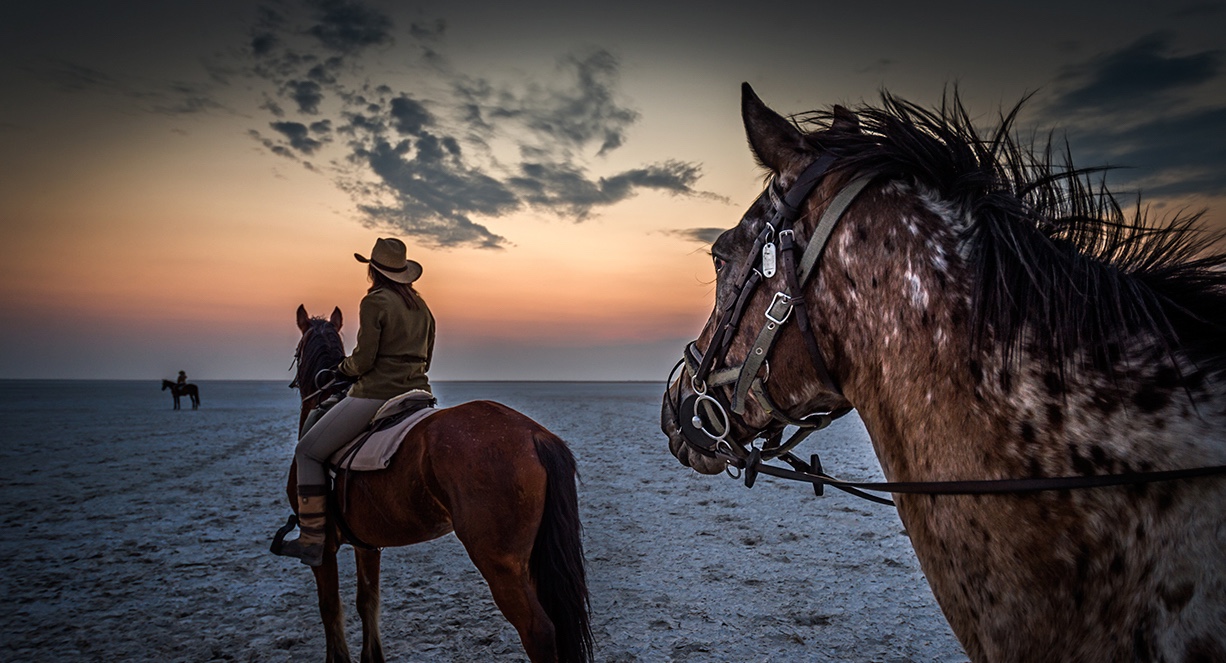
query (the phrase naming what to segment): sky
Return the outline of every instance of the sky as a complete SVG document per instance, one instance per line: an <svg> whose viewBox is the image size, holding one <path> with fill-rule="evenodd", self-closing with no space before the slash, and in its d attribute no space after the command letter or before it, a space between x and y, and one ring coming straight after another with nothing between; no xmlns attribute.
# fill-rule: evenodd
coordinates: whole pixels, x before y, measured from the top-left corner
<svg viewBox="0 0 1226 663"><path fill-rule="evenodd" d="M930 106L954 88L984 128L1028 94L1018 127L1028 136L1068 141L1077 165L1118 165L1108 181L1126 197L1139 190L1154 215L1205 208L1209 223L1226 226L1226 2L959 2L795 3L617 3L393 2L339 0L124 2L50 1L0 5L0 359L1 378L158 379L185 370L191 379L289 379L299 303L318 316L340 306L350 349L367 276L352 253L368 255L376 237L400 236L425 272L417 286L437 319L438 337L432 380L663 380L686 342L699 332L712 306L713 274L707 249L717 230L733 226L764 182L747 149L739 113L740 84L747 80L767 104L783 114L878 101L882 90Z"/></svg>

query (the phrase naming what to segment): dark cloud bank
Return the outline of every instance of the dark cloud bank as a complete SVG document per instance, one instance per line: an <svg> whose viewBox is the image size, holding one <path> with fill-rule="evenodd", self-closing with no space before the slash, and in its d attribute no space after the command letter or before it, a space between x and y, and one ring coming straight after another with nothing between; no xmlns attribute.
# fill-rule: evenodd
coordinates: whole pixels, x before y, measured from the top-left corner
<svg viewBox="0 0 1226 663"><path fill-rule="evenodd" d="M620 148L640 115L617 99L618 62L612 54L598 50L561 59L558 80L512 86L451 71L441 50L447 28L443 22L413 24L400 31L388 15L360 3L338 0L309 0L288 13L271 6L262 7L247 50L251 71L266 85L264 109L273 119L250 134L269 151L334 176L338 185L352 196L366 223L396 230L431 245L501 248L508 242L473 218L496 218L530 208L581 221L600 209L650 189L680 195L711 196L694 188L702 173L696 164L671 159L599 177L590 174L587 164ZM421 89L398 89L368 79L360 60L393 45L398 37L416 48L425 78Z"/></svg>
<svg viewBox="0 0 1226 663"><path fill-rule="evenodd" d="M1069 138L1082 164L1100 164L1123 167L1110 175L1113 182L1141 189L1151 196L1176 196L1192 194L1226 195L1226 106L1220 92L1226 84L1223 74L1224 56L1221 50L1178 53L1173 35L1158 32L1142 38L1118 50L1066 69L1061 79L1065 87L1044 110L1045 119L1055 124L1076 125Z"/></svg>

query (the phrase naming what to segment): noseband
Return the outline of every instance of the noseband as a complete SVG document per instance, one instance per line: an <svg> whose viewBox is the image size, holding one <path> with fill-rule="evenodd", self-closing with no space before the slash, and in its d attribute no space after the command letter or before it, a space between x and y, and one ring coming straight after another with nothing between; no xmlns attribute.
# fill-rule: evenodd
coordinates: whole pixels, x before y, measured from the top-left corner
<svg viewBox="0 0 1226 663"><path fill-rule="evenodd" d="M737 291L723 311L705 355L693 341L687 345L682 361L690 374L693 394L680 403L677 413L684 441L698 452L711 457L718 455L745 458L750 452L726 439L734 416L741 425L750 397L776 422L800 428L786 443L781 441L781 432L767 437L765 428L755 431L753 439L767 439L764 447L754 450L765 458L782 457L807 436L849 412L850 408L793 417L774 404L766 388L770 375L769 355L779 332L790 319L795 318L819 380L832 392L841 394L841 389L831 375L811 328L804 291L814 274L822 252L841 216L874 176L861 176L844 187L825 210L798 261L794 229L804 202L828 172L835 158L825 154L806 168L787 191L783 191L776 175L762 195L769 204L769 218L736 274ZM763 323L743 363L729 366L726 352L744 321L745 307L761 283L773 277L780 270L786 282L765 309ZM724 400L722 388L732 386L732 400Z"/></svg>

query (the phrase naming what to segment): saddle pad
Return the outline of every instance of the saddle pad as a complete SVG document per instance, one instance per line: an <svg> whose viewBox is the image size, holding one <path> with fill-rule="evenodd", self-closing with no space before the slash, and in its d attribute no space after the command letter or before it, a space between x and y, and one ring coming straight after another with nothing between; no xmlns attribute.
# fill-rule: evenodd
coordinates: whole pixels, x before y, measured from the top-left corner
<svg viewBox="0 0 1226 663"><path fill-rule="evenodd" d="M347 470L360 471L368 471L385 469L402 442L412 428L418 423L439 410L427 407L409 415L402 421L386 429L372 433L362 446L352 457L346 458L346 455L352 447L366 436L365 432L335 452L328 460L330 466Z"/></svg>
<svg viewBox="0 0 1226 663"><path fill-rule="evenodd" d="M418 407L427 402L432 404L437 402L432 393L426 390L414 389L388 400L375 414L371 421L378 421L382 419L394 416L404 411Z"/></svg>

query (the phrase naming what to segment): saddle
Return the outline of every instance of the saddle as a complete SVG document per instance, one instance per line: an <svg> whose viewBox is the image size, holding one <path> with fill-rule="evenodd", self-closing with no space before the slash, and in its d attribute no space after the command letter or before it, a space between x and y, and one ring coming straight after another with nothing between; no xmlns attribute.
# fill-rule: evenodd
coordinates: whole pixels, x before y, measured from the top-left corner
<svg viewBox="0 0 1226 663"><path fill-rule="evenodd" d="M329 469L334 473L341 471L372 471L385 469L409 432L414 426L436 412L434 406L437 401L429 391L413 390L387 401L376 413L367 429L331 455L328 460Z"/></svg>

